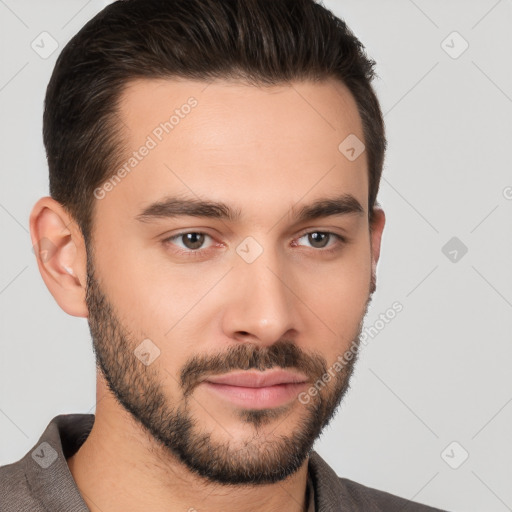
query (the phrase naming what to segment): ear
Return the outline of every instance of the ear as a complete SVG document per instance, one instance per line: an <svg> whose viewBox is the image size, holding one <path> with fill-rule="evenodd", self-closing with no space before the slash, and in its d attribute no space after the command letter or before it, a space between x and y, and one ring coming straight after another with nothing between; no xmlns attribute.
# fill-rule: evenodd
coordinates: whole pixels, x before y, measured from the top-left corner
<svg viewBox="0 0 512 512"><path fill-rule="evenodd" d="M30 215L30 234L40 273L48 289L59 305L65 312L73 316L88 317L88 312L85 301L86 283L86 255L84 239L77 225L61 204L50 197L41 197L34 206Z"/></svg>
<svg viewBox="0 0 512 512"><path fill-rule="evenodd" d="M373 218L370 227L372 267L372 283L370 292L373 293L376 288L376 267L380 256L380 252L382 235L385 224L385 215L384 210L379 207L374 207L373 212Z"/></svg>

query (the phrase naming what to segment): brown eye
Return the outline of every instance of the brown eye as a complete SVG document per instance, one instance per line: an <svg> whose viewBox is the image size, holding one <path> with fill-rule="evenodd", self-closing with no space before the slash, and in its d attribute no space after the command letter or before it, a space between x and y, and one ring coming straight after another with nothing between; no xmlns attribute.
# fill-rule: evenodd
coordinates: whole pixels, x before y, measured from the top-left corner
<svg viewBox="0 0 512 512"><path fill-rule="evenodd" d="M325 231L311 231L307 232L303 232L301 236L292 243L293 247L302 246L308 246L313 249L318 249L317 253L329 253L338 251L345 245L349 243L348 239L343 236L333 232ZM300 243L300 240L306 240L306 242Z"/></svg>
<svg viewBox="0 0 512 512"><path fill-rule="evenodd" d="M308 240L314 248L324 248L328 243L330 239L330 235L329 233L321 232L313 232L308 234Z"/></svg>
<svg viewBox="0 0 512 512"><path fill-rule="evenodd" d="M183 232L167 238L162 242L165 244L175 246L182 252L195 253L199 253L209 248L204 246L207 239L211 239L211 237L205 233L197 232Z"/></svg>
<svg viewBox="0 0 512 512"><path fill-rule="evenodd" d="M180 235L180 237L185 247L192 250L201 248L204 242L205 236L203 233L199 233L191 232L192 233L187 233Z"/></svg>

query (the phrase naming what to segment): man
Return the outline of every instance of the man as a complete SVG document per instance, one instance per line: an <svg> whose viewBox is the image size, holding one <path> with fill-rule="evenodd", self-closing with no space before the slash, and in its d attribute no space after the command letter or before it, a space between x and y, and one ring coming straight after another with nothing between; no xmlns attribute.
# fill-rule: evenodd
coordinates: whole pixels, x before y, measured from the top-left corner
<svg viewBox="0 0 512 512"><path fill-rule="evenodd" d="M376 285L376 269L386 215L376 202L386 143L380 106L371 85L374 63L344 23L312 0L125 0L112 3L85 26L61 52L48 87L44 115L44 139L50 170L50 197L41 198L33 208L29 223L42 277L60 307L70 315L88 318L98 366L96 415L62 414L52 420L34 448L20 461L0 468L0 509L4 511L172 512L177 511L422 511L437 510L339 477L313 449L313 443L333 417L347 390L358 352L363 320Z"/></svg>

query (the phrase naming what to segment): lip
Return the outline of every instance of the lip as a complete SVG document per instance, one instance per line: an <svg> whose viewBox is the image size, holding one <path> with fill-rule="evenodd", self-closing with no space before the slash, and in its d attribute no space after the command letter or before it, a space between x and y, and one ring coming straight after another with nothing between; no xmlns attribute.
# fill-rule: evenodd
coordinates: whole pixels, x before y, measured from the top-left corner
<svg viewBox="0 0 512 512"><path fill-rule="evenodd" d="M309 379L302 373L283 370L279 369L262 372L258 371L243 371L231 372L227 374L208 377L205 380L210 383L241 387L254 388L260 388L284 384L297 384L306 382Z"/></svg>
<svg viewBox="0 0 512 512"><path fill-rule="evenodd" d="M271 408L286 404L297 398L301 390L306 386L307 378L301 373L280 370L275 371L255 372L246 371L229 373L224 375L209 377L201 383L207 389L214 395L233 404L243 408L260 409Z"/></svg>

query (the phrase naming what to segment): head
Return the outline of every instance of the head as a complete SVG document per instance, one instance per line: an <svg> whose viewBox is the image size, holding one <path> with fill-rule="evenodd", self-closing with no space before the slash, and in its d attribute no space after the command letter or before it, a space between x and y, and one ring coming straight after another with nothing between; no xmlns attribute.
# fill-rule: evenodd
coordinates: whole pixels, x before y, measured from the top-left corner
<svg viewBox="0 0 512 512"><path fill-rule="evenodd" d="M386 145L382 115L372 84L374 64L344 22L311 0L125 0L109 5L82 28L60 53L47 90L44 117L44 139L50 171L50 198L42 198L34 208L30 219L33 242L50 250L38 262L44 280L64 312L88 318L99 373L122 408L151 435L164 452L207 480L235 484L263 484L282 480L300 468L319 435L332 418L350 384L364 317L375 288L384 214L376 202ZM207 382L208 378L238 370L266 371L280 368L302 374L302 381L287 387L290 398L260 402L239 396L234 400ZM356 355L349 360L342 356L351 349Z"/></svg>

